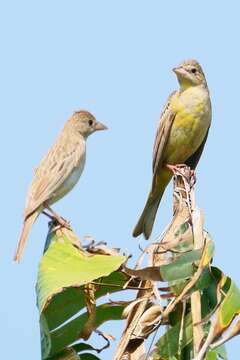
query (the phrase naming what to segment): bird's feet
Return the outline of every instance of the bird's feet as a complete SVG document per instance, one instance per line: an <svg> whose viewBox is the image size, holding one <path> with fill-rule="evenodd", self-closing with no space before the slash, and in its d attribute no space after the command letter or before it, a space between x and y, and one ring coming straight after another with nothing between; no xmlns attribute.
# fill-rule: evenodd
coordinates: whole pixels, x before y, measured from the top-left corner
<svg viewBox="0 0 240 360"><path fill-rule="evenodd" d="M54 217L53 215L53 217L61 227L66 227L64 228L70 229L70 222L63 218L64 217L59 216L55 217L57 216Z"/></svg>
<svg viewBox="0 0 240 360"><path fill-rule="evenodd" d="M176 164L174 165L170 164L166 164L166 167L170 170L171 170L174 175L178 174L176 173L184 174L184 171L183 170L188 167L187 166L186 164Z"/></svg>
<svg viewBox="0 0 240 360"><path fill-rule="evenodd" d="M193 170L185 164L175 164L177 165L166 164L166 167L172 172L174 176L181 175L190 185L192 188L195 184L196 182L196 177L195 170Z"/></svg>
<svg viewBox="0 0 240 360"><path fill-rule="evenodd" d="M51 208L46 204L45 203L45 207L50 213L50 214L45 211L41 212L45 215L48 216L51 220L56 222L56 223L62 227L64 227L68 229L71 229L70 224L71 223L59 215Z"/></svg>

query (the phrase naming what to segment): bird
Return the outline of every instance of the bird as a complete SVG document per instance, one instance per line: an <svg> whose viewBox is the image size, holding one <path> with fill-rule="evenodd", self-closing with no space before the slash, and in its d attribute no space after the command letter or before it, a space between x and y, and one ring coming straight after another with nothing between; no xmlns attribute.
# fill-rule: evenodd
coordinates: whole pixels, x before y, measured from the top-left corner
<svg viewBox="0 0 240 360"><path fill-rule="evenodd" d="M89 112L84 110L74 112L66 122L54 144L42 159L33 176L33 179L27 194L26 203L24 214L23 226L17 246L14 258L15 261L20 262L26 242L33 224L44 209L49 210L53 217L63 226L67 226L66 221L53 211L50 206L66 195L75 186L79 179L84 168L86 156L86 141L89 135L96 131L108 129L105 125L97 121L93 115Z"/></svg>
<svg viewBox="0 0 240 360"><path fill-rule="evenodd" d="M152 168L153 174L151 188L143 211L133 231L133 236L136 237L143 233L146 240L150 237L158 208L164 192L173 175L170 168L179 164L185 164L195 170L202 153L204 146L208 136L212 115L210 96L205 76L201 65L194 59L184 61L178 66L173 69L179 84L179 89L171 93L162 111L156 134L153 150L153 159Z"/></svg>

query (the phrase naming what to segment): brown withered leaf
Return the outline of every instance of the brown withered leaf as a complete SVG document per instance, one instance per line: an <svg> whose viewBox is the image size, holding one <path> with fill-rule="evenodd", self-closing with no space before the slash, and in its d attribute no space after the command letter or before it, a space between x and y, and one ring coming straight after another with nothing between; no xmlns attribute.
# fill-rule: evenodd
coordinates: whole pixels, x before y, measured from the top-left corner
<svg viewBox="0 0 240 360"><path fill-rule="evenodd" d="M120 249L116 248L110 248L108 247L104 244L95 244L95 245L88 248L88 251L91 253L105 255L114 256L118 256L120 252Z"/></svg>
<svg viewBox="0 0 240 360"><path fill-rule="evenodd" d="M201 322L202 318L201 303L201 295L200 291L195 291L191 296L191 309L193 325L193 346L194 354L196 355L200 348L204 338L204 331ZM203 225L204 219L202 210L195 207L192 211L192 225L194 241L194 249L197 250L202 248L204 244L204 234ZM193 192L191 192L190 196L193 197ZM197 261L195 265L198 265Z"/></svg>
<svg viewBox="0 0 240 360"><path fill-rule="evenodd" d="M95 290L95 286L89 283L89 284L84 285L83 289L85 302L86 304L88 315L88 319L79 335L79 337L85 339L83 340L87 340L90 336L94 329L95 322L96 316L96 307Z"/></svg>
<svg viewBox="0 0 240 360"><path fill-rule="evenodd" d="M193 245L193 235L191 226L189 224L190 217L189 208L185 205L182 201L176 211L172 221L168 228L155 246L152 252L152 263L156 266L160 266L167 263L171 263L176 257L177 252L181 251L181 248L186 249L186 248L191 249ZM183 227L185 223L186 225L184 231L180 231Z"/></svg>
<svg viewBox="0 0 240 360"><path fill-rule="evenodd" d="M146 298L142 301L136 302L134 307L132 309L128 314L126 324L114 356L113 360L131 359L137 360L140 356L139 352L145 351L143 345L144 339L140 339L136 337L134 333L137 326L142 316L148 307L152 302L151 300L153 293L151 286L151 281L142 281L140 284L141 290L139 290L137 295L137 299L142 298ZM137 354L138 358L135 355Z"/></svg>
<svg viewBox="0 0 240 360"><path fill-rule="evenodd" d="M124 317L122 318L127 318L132 311L134 311L135 306L141 302L149 299L149 297L147 294L146 296L138 297L134 300L129 303L125 308L122 315Z"/></svg>
<svg viewBox="0 0 240 360"><path fill-rule="evenodd" d="M157 304L150 304L148 309L145 311L136 327L134 331L134 335L137 337L141 337L146 338L149 334L159 322L161 317L162 311L162 306L161 306Z"/></svg>
<svg viewBox="0 0 240 360"><path fill-rule="evenodd" d="M160 270L158 266L152 266L146 267L142 269L131 269L123 265L123 269L126 274L133 277L137 277L141 279L142 280L159 281L163 281L160 274Z"/></svg>

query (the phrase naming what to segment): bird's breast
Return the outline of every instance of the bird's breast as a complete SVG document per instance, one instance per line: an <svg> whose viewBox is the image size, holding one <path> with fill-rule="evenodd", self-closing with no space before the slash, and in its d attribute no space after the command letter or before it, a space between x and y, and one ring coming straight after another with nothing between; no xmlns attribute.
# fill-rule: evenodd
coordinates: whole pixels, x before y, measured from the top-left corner
<svg viewBox="0 0 240 360"><path fill-rule="evenodd" d="M76 184L80 178L81 175L84 168L85 162L85 157L81 162L78 167L76 167L65 181L64 183L64 187L65 187L67 191L70 191Z"/></svg>
<svg viewBox="0 0 240 360"><path fill-rule="evenodd" d="M55 191L53 195L49 201L50 204L54 203L63 197L72 190L79 180L83 171L85 163L85 157L86 159L85 152L84 154L81 159L81 160L75 168L74 166L74 168L70 174L59 188Z"/></svg>
<svg viewBox="0 0 240 360"><path fill-rule="evenodd" d="M166 162L173 163L184 163L199 147L204 139L211 122L211 106L208 91L203 88L193 87L185 91L173 100L172 106L174 111L176 114L171 130L165 153Z"/></svg>
<svg viewBox="0 0 240 360"><path fill-rule="evenodd" d="M174 111L178 116L183 118L187 116L195 117L198 119L202 117L205 118L205 115L208 114L211 108L209 94L206 88L199 86L195 86L197 87L192 87L184 91L179 95L174 97L171 105L172 105Z"/></svg>

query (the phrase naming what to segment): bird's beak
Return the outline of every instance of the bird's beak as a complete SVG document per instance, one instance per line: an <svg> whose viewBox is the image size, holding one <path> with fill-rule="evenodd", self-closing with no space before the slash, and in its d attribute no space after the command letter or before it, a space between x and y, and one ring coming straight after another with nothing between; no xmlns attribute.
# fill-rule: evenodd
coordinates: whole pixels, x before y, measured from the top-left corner
<svg viewBox="0 0 240 360"><path fill-rule="evenodd" d="M95 125L94 130L95 128L95 131L103 130L107 130L108 129L107 126L106 126L100 122L96 122Z"/></svg>
<svg viewBox="0 0 240 360"><path fill-rule="evenodd" d="M186 75L186 70L182 67L181 66L173 68L173 72L178 76L185 77Z"/></svg>

